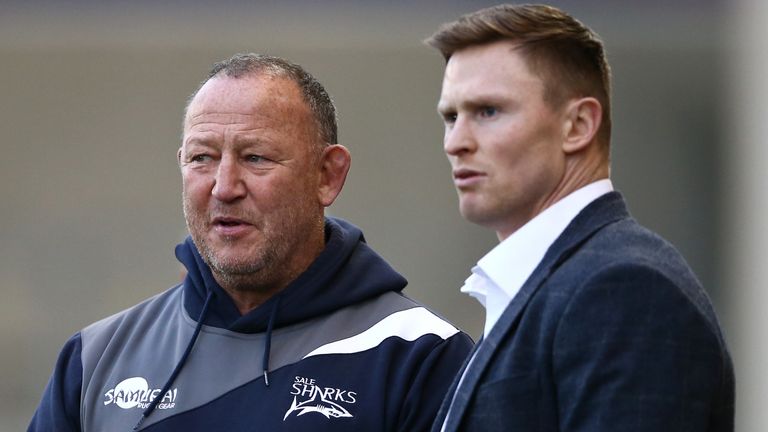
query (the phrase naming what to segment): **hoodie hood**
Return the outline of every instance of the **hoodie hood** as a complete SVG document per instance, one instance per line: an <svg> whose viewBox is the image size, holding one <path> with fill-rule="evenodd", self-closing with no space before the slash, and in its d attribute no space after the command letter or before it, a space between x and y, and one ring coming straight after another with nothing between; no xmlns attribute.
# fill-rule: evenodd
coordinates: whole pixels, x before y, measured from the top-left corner
<svg viewBox="0 0 768 432"><path fill-rule="evenodd" d="M401 291L408 282L367 246L361 231L353 225L340 219L326 218L325 226L326 246L309 268L283 290L246 315L241 315L229 296L214 279L210 269L204 262L190 237L176 247L176 256L188 269L182 288L185 309L188 315L197 321L194 332L177 364L158 394L166 394L186 363L203 326L207 325L243 333L266 333L262 362L264 385L269 388L269 375L270 349L273 329L316 317L389 291ZM152 414L162 398L156 397L147 406L133 429L138 430L146 419Z"/></svg>
<svg viewBox="0 0 768 432"><path fill-rule="evenodd" d="M400 292L408 282L367 245L361 230L352 224L340 219L327 217L325 221L326 244L324 250L302 274L279 293L246 315L241 315L230 297L214 279L210 269L203 260L190 237L176 247L176 257L188 269L184 282L184 305L188 315L194 319L200 316L207 298L211 294L209 309L206 313L203 324L243 333L256 333L266 331L272 318L275 329L313 318L391 291Z"/></svg>

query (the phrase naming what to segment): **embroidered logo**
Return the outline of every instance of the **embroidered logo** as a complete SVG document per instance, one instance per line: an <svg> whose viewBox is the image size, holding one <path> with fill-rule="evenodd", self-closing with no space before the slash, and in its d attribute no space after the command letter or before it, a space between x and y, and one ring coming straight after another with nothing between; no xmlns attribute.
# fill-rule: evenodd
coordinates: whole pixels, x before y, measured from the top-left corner
<svg viewBox="0 0 768 432"><path fill-rule="evenodd" d="M292 413L297 412L296 416L301 416L310 413L317 413L322 415L329 419L332 417L337 418L354 417L343 404L348 405L357 403L357 392L330 387L322 387L315 383L315 379L296 376L290 394L294 396L291 406L286 412L284 416L284 422Z"/></svg>
<svg viewBox="0 0 768 432"><path fill-rule="evenodd" d="M107 405L114 404L123 409L130 409L135 408L142 409L146 409L153 400L159 396L161 389L151 389L146 379L142 377L132 377L122 381L113 388L108 390L104 395L105 399L103 402L105 406ZM174 408L178 393L178 389L174 388L167 391L162 398L155 409L169 409Z"/></svg>

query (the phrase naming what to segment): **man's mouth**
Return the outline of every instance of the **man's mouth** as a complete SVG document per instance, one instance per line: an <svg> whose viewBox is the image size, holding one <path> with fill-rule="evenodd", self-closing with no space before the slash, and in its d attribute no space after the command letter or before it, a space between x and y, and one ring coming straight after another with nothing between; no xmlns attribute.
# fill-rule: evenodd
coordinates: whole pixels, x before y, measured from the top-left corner
<svg viewBox="0 0 768 432"><path fill-rule="evenodd" d="M236 236L244 234L252 225L245 220L233 217L225 216L219 216L212 219L212 227L220 234L226 236Z"/></svg>
<svg viewBox="0 0 768 432"><path fill-rule="evenodd" d="M237 219L225 218L218 218L214 220L214 224L225 226L234 226L243 224L243 222Z"/></svg>
<svg viewBox="0 0 768 432"><path fill-rule="evenodd" d="M453 170L453 174L454 182L455 186L459 188L471 186L486 175L482 172L466 168L459 168Z"/></svg>

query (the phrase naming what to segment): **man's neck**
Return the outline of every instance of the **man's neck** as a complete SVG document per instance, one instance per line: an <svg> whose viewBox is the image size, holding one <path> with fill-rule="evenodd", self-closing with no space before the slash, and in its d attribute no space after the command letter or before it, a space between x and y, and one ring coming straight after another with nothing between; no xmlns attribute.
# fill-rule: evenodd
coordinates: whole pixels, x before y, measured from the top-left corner
<svg viewBox="0 0 768 432"><path fill-rule="evenodd" d="M598 180L609 178L609 165L603 157L598 155L598 157L575 158L568 161L564 175L558 185L546 196L541 199L539 203L531 208L529 213L522 215L518 220L510 221L504 226L496 227L495 230L500 242L508 237L542 212L570 194Z"/></svg>

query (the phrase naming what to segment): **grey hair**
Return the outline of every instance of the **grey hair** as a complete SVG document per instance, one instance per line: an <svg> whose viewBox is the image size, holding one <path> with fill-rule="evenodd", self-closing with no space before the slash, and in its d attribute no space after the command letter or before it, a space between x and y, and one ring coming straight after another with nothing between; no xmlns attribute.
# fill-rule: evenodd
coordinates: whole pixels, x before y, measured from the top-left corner
<svg viewBox="0 0 768 432"><path fill-rule="evenodd" d="M207 76L187 100L184 111L184 119L191 102L200 90L210 79L222 75L236 79L246 76L262 74L268 76L288 79L296 83L300 90L304 99L313 115L319 134L320 140L325 144L338 144L338 132L336 110L335 106L331 98L321 83L301 66L279 57L252 53L240 53L233 56L228 59L215 63Z"/></svg>

